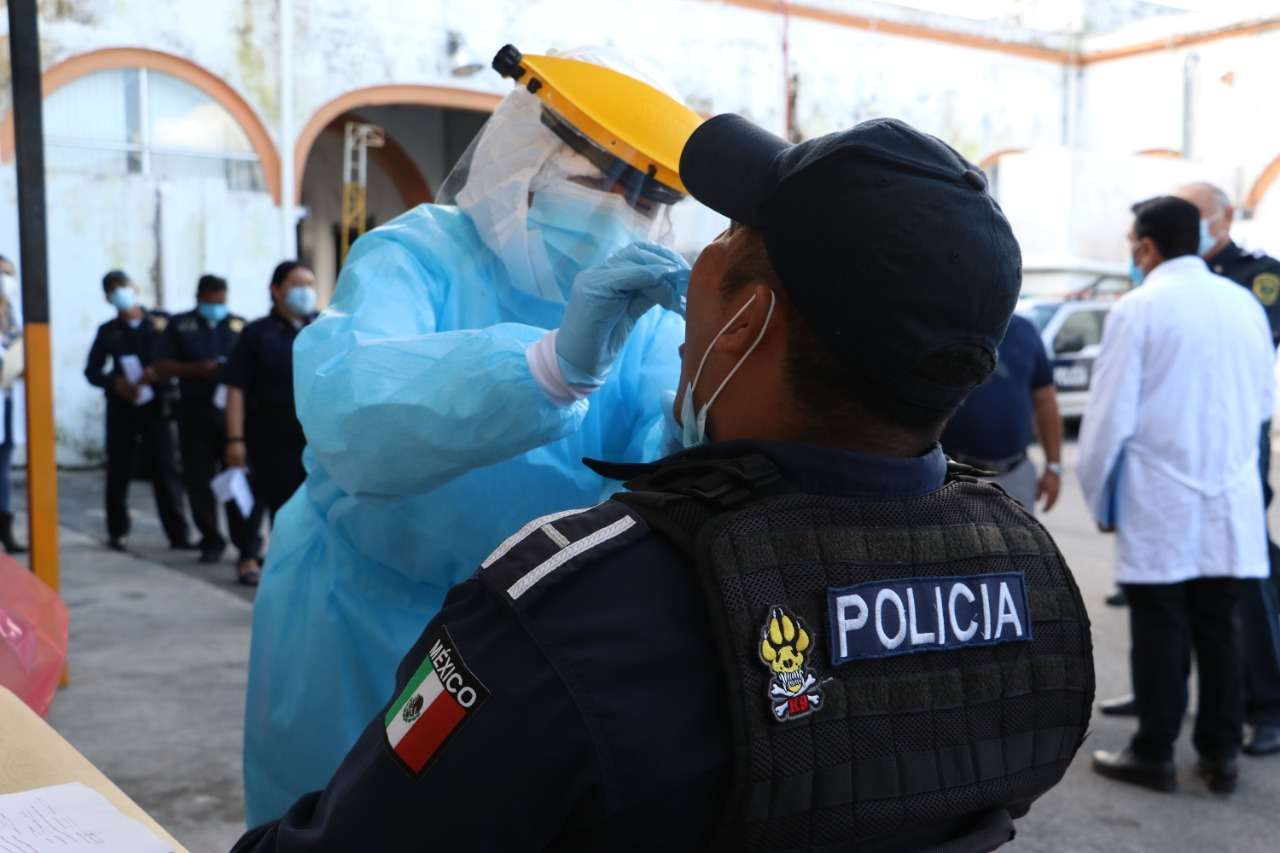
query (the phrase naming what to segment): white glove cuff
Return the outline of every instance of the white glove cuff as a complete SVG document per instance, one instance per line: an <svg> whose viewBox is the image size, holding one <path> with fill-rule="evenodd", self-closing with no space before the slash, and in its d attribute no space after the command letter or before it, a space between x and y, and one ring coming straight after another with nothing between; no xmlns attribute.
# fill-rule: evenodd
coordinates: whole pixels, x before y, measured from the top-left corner
<svg viewBox="0 0 1280 853"><path fill-rule="evenodd" d="M566 407L588 396L594 389L569 384L564 379L556 352L556 342L557 330L552 330L526 349L526 357L532 376L545 395L557 406Z"/></svg>

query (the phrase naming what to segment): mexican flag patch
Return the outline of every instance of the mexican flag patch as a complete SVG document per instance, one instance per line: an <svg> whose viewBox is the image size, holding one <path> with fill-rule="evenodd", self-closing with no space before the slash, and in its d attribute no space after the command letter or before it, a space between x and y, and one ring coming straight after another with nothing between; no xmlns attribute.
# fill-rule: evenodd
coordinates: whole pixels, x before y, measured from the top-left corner
<svg viewBox="0 0 1280 853"><path fill-rule="evenodd" d="M391 749L406 768L415 775L420 773L448 737L488 696L488 691L479 680L469 671L445 627L441 626L427 641L428 653L385 716L386 737Z"/></svg>

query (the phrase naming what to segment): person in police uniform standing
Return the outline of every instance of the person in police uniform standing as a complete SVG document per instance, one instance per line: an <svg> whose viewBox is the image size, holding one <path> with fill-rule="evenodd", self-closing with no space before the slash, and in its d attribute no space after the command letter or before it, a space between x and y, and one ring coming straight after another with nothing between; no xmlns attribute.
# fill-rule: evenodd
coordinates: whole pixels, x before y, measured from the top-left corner
<svg viewBox="0 0 1280 853"><path fill-rule="evenodd" d="M1249 726L1242 750L1248 755L1259 756L1280 753L1280 550L1267 532L1272 577L1247 584L1242 596L1240 612L1245 644L1246 721ZM1180 188L1176 194L1197 206L1201 214L1201 236L1200 253L1212 271L1248 288L1264 307L1271 328L1273 343L1280 342L1280 261L1261 251L1245 251L1230 238L1230 230L1234 217L1234 210L1226 193L1210 183L1195 183ZM1260 448L1260 465L1265 505L1269 507L1274 495L1269 476L1271 449L1271 422L1269 418L1263 426Z"/></svg>
<svg viewBox="0 0 1280 853"><path fill-rule="evenodd" d="M314 319L317 303L313 272L298 261L284 261L274 269L269 288L273 306L269 314L245 326L222 376L229 387L226 412L227 440L225 460L228 467L247 467L255 502L240 549L238 580L245 585L258 584L261 546L260 527L266 513L272 519L307 476L301 460L306 441L295 411L293 389L293 343L299 331Z"/></svg>
<svg viewBox="0 0 1280 853"><path fill-rule="evenodd" d="M1014 820L1061 778L1086 733L1093 688L1090 630L1078 589L1047 533L1006 494L948 466L937 441L948 415L991 370L1021 283L1019 248L981 173L946 145L894 120L878 120L793 147L736 116L722 115L696 129L684 149L679 174L692 195L735 222L701 254L690 276L677 434L686 451L649 465L591 464L630 489L592 509L562 512L532 521L500 545L473 578L455 587L399 669L396 689L323 791L304 796L280 819L247 832L234 851L445 850L663 851L995 849L1012 837ZM569 304L598 277L663 288L684 270L678 263L620 266L618 255L578 276Z"/></svg>
<svg viewBox="0 0 1280 853"><path fill-rule="evenodd" d="M105 494L109 547L122 552L130 529L127 493L138 449L143 453L142 464L152 482L158 514L172 549L193 550L184 511L167 409L166 383L157 376L152 365L157 344L170 319L164 311L144 309L138 302L137 287L119 270L105 274L102 285L106 299L116 310L117 316L99 327L88 356L85 375L90 384L103 389L107 398L106 426L107 477ZM129 375L130 364L141 370L131 379Z"/></svg>
<svg viewBox="0 0 1280 853"><path fill-rule="evenodd" d="M195 309L173 317L161 337L155 353L155 373L162 378L177 378L180 389L178 420L183 476L195 526L200 532L200 563L217 563L227 544L219 529L218 506L209 483L221 469L226 446L225 409L227 391L221 380L226 361L245 324L243 318L230 314L227 304L228 286L224 278L206 274L197 281ZM239 542L244 534L245 522L235 507L229 503L226 508L229 534L233 542Z"/></svg>

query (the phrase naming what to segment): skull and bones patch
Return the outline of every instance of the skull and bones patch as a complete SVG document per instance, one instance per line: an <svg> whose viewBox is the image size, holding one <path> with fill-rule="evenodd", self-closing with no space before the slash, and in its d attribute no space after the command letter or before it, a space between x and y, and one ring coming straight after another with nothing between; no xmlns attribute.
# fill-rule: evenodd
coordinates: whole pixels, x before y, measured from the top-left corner
<svg viewBox="0 0 1280 853"><path fill-rule="evenodd" d="M767 684L767 696L773 718L779 722L802 718L820 709L824 701L823 688L829 679L820 681L813 667L808 665L813 647L812 638L802 621L783 607L773 606L761 630L759 650L760 661L773 673Z"/></svg>

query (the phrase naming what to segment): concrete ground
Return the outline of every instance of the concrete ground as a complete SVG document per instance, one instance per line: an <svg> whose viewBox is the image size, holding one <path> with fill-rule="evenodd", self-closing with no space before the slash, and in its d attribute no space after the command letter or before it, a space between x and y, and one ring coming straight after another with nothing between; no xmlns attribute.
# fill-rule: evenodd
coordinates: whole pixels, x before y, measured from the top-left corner
<svg viewBox="0 0 1280 853"><path fill-rule="evenodd" d="M148 489L139 482L133 496L135 527L128 555L102 549L101 472L70 472L61 476L63 590L71 615L71 685L59 694L50 717L52 724L195 853L225 852L240 834L242 817L241 762L242 716L252 592L234 584L230 552L222 565L211 568L195 564L195 554L167 552ZM1211 795L1189 770L1195 758L1186 732L1179 749L1181 791L1174 795L1150 793L1096 777L1087 766L1090 749L1123 747L1133 723L1094 715L1090 739L1064 781L1032 808L1010 850L1094 853L1134 851L1223 851L1258 853L1279 849L1280 758L1242 760L1241 790L1229 799ZM1073 473L1069 469L1059 506L1043 518L1075 571L1093 618L1099 699L1128 691L1128 636L1126 611L1105 607L1101 600L1111 589L1111 539L1097 533L1087 516Z"/></svg>

